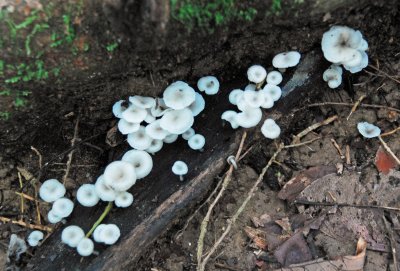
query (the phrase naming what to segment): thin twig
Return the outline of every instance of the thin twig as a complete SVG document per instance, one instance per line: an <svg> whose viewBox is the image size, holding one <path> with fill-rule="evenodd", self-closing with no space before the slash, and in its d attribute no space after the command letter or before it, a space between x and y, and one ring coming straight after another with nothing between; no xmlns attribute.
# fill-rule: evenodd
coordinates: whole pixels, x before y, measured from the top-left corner
<svg viewBox="0 0 400 271"><path fill-rule="evenodd" d="M43 161L41 153L35 148L36 147L31 146L31 150L35 152L35 153L38 157L38 161L39 169L42 168L43 165L42 162Z"/></svg>
<svg viewBox="0 0 400 271"><path fill-rule="evenodd" d="M349 145L346 145L346 151L345 156L346 160L346 164L349 165L351 164L350 147Z"/></svg>
<svg viewBox="0 0 400 271"><path fill-rule="evenodd" d="M400 126L388 132L382 134L379 136L383 137L391 135L397 132L398 131L400 131Z"/></svg>
<svg viewBox="0 0 400 271"><path fill-rule="evenodd" d="M300 111L305 109L306 108L316 107L323 106L331 105L342 106L354 106L354 103L333 102L332 102L325 102L321 103L316 103L310 104L301 108L294 110L294 112ZM389 110L393 111L400 112L400 109L395 108L381 105L367 104L360 104L359 107L370 108L376 108Z"/></svg>
<svg viewBox="0 0 400 271"><path fill-rule="evenodd" d="M395 160L400 166L400 160L393 152L387 144L382 138L381 136L378 136L378 138L385 149Z"/></svg>
<svg viewBox="0 0 400 271"><path fill-rule="evenodd" d="M31 229L40 230L50 232L54 231L53 230L51 227L40 225L24 223L26 222L19 220L13 220L9 218L3 217L0 216L0 221L4 223L10 223L15 224Z"/></svg>
<svg viewBox="0 0 400 271"><path fill-rule="evenodd" d="M309 144L322 138L323 137L318 137L314 138L310 140L295 144L287 145L284 146L285 149L297 147L303 146Z"/></svg>
<svg viewBox="0 0 400 271"><path fill-rule="evenodd" d="M73 160L73 155L75 151L75 149L73 149L68 155L68 160L66 164L66 168L65 173L63 177L63 184L65 184L67 180L71 168L72 158ZM71 146L72 148L73 146L74 148L78 133L79 122L79 118L78 118L75 124L74 133L73 137L71 141Z"/></svg>
<svg viewBox="0 0 400 271"><path fill-rule="evenodd" d="M355 112L359 105L362 101L362 100L366 98L366 95L362 95L356 102L352 108L349 114L346 119L348 120L346 121L348 121L351 115Z"/></svg>
<svg viewBox="0 0 400 271"><path fill-rule="evenodd" d="M400 84L400 80L396 79L394 76L390 75L387 73L374 66L370 64L370 65L367 66L375 70L389 78L394 81Z"/></svg>
<svg viewBox="0 0 400 271"><path fill-rule="evenodd" d="M322 202L316 202L304 200L298 199L300 200L294 200L294 204L310 205L323 206L329 206L344 207L348 207L366 209L380 209L384 210L400 212L400 208L384 206L374 205L360 205L344 203L340 203Z"/></svg>
<svg viewBox="0 0 400 271"><path fill-rule="evenodd" d="M295 136L294 137L292 143L292 144L296 144L300 142L300 139L306 135L310 132L320 127L328 124L336 120L339 117L336 115L334 115L320 122L314 124L308 127L304 130Z"/></svg>
<svg viewBox="0 0 400 271"><path fill-rule="evenodd" d="M20 205L21 213L21 217L23 217L24 213L24 197L22 196L20 196ZM24 187L23 186L22 177L20 172L18 172L18 176L20 188Z"/></svg>
<svg viewBox="0 0 400 271"><path fill-rule="evenodd" d="M265 174L277 156L282 150L285 146L282 144L280 144L276 152L272 156L265 167L263 169L261 173L256 181L250 190L247 196L239 208L233 216L229 221L227 226L225 230L219 238L214 244L209 251L209 252L202 262L198 262L197 271L204 271L206 265L210 258L230 231L232 227L249 202L261 181L262 181Z"/></svg>
<svg viewBox="0 0 400 271"><path fill-rule="evenodd" d="M337 151L340 156L341 159L344 159L345 157L343 154L339 145L334 138L331 138L331 141L333 145Z"/></svg>
<svg viewBox="0 0 400 271"><path fill-rule="evenodd" d="M387 220L384 215L382 217L387 231L389 236L389 240L390 242L392 255L394 263L394 271L398 271L399 269L398 270L397 252L396 248L397 242L394 236L393 231L390 226Z"/></svg>
<svg viewBox="0 0 400 271"><path fill-rule="evenodd" d="M197 244L197 258L198 268L202 266L203 248L204 244L204 240L207 230L208 223L210 219L213 210L215 206L216 205L226 189L227 186L229 185L234 168L233 165L230 165L229 169L226 174L224 180L223 178L222 186L216 197L212 203L210 205L207 211L206 215L203 219L201 225L200 232ZM238 160L241 154L244 143L245 140L247 136L247 132L244 132L237 152L235 158L237 160ZM197 269L203 271L205 270L203 269Z"/></svg>

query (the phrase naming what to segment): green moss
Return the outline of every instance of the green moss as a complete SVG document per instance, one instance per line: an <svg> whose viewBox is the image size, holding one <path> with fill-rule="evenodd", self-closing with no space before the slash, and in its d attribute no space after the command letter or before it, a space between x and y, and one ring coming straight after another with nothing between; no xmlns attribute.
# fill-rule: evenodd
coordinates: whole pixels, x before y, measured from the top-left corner
<svg viewBox="0 0 400 271"><path fill-rule="evenodd" d="M235 20L244 21L252 21L257 13L257 10L251 7L245 8L241 8L238 0L213 0L209 1L203 0L171 0L171 9L172 17L186 26L189 31L191 31L197 27L208 32L214 32L216 27L227 25L230 22Z"/></svg>
<svg viewBox="0 0 400 271"><path fill-rule="evenodd" d="M112 42L114 43L111 43L107 45L106 44L106 49L108 52L112 52L117 49L118 45L118 43L116 42Z"/></svg>

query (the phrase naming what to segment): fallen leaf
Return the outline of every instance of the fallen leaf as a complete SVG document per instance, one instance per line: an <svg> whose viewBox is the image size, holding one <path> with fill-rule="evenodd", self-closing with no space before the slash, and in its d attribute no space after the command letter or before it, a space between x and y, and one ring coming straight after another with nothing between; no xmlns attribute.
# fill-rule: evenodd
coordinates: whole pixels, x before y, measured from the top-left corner
<svg viewBox="0 0 400 271"><path fill-rule="evenodd" d="M311 260L312 258L311 252L301 232L298 232L290 238L283 243L274 253L275 256L279 263L280 263L284 266L289 266L289 265Z"/></svg>
<svg viewBox="0 0 400 271"><path fill-rule="evenodd" d="M393 157L389 154L381 147L380 146L376 154L375 160L375 164L378 170L384 174L387 175L390 171L390 170L395 168L397 164Z"/></svg>
<svg viewBox="0 0 400 271"><path fill-rule="evenodd" d="M266 250L268 245L267 246L267 242L265 238L265 234L263 231L246 226L244 229L245 232L247 236L251 239L259 249Z"/></svg>

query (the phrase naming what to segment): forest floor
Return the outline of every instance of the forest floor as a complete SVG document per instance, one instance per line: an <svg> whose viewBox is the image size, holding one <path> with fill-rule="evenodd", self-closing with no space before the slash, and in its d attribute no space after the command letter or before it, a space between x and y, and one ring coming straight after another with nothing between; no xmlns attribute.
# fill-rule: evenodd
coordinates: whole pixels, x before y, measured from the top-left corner
<svg viewBox="0 0 400 271"><path fill-rule="evenodd" d="M224 240L210 259L206 270L273 270L291 264L322 259L326 261L300 266L305 270L342 270L327 259L340 261L350 255L355 255L357 243L360 237L368 243L365 250L349 261L356 265L365 256L365 270L396 270L391 246L398 247L400 223L397 215L400 209L387 210L387 206L400 208L400 177L399 168L377 138L365 139L357 131L357 122L367 121L380 127L383 133L395 131L382 138L395 155L400 156L400 14L398 1L364 1L342 4L336 7L284 1L279 9L263 1L255 2L251 9L242 3L231 13L241 15L217 26L208 19L187 21L175 14L169 20L167 26L156 33L147 25L138 23L136 16L121 16L127 13L141 13L137 6L125 5L123 0L120 6L95 5L89 1L29 1L0 1L1 38L0 83L0 178L1 199L0 216L37 224L35 205L27 201L21 211L21 199L15 192L24 187L27 194L34 195L34 186L19 183L20 177L27 180L33 175L41 181L55 176L66 181L68 191L73 196L75 188L96 178L102 168L129 148L120 135L110 141L109 132L117 124L110 110L114 102L133 94L152 96L159 95L167 85L175 80L185 80L194 86L199 77L210 74L217 76L221 83L222 95L226 96L237 82L242 88L247 84L245 74L250 65L258 63L271 70L273 55L288 50L298 50L304 55L320 50L321 35L332 25L346 25L360 30L369 44L370 65L359 74L346 74L343 84L337 89L331 90L321 78L311 83L310 92L318 95L304 94L304 101L295 105L282 119L286 127L279 141L266 140L256 136L245 143L243 159L239 162L228 187L212 213L204 241L204 254L212 247L224 231L280 143L291 144L293 136L315 124L337 115L335 120L309 132L301 141L314 140L308 144L282 150L273 161L260 185ZM197 260L196 253L201 223L214 197L204 199L155 242L132 270L173 271L196 270ZM0 224L0 259L5 261L9 239L13 232L25 238L28 229L9 223ZM65 171L72 138L78 130L78 140L91 139L76 148L71 170ZM38 255L35 250L30 250L17 265L34 268L31 259ZM221 171L209 193L224 179L227 173ZM43 204L40 213L44 221L49 207ZM183 184L173 183L173 189L179 189ZM322 206L327 201L334 206Z"/></svg>

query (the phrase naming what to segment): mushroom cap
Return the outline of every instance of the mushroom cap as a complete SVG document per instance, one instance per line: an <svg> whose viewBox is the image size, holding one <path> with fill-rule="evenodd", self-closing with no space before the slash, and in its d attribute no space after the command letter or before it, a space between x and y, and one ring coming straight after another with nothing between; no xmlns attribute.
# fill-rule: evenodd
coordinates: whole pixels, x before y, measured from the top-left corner
<svg viewBox="0 0 400 271"><path fill-rule="evenodd" d="M155 118L151 113L149 109L147 109L148 113L145 119L144 120L145 122L149 124L155 121L156 120L156 116Z"/></svg>
<svg viewBox="0 0 400 271"><path fill-rule="evenodd" d="M93 233L93 238L96 242L100 243L103 242L100 238L100 233L104 227L107 225L105 224L101 224L99 225L98 225L95 229Z"/></svg>
<svg viewBox="0 0 400 271"><path fill-rule="evenodd" d="M245 90L243 94L243 97L247 105L248 105L253 108L259 108L264 102L264 94L262 91L246 90Z"/></svg>
<svg viewBox="0 0 400 271"><path fill-rule="evenodd" d="M265 92L264 93L264 101L261 105L262 108L267 109L272 108L274 105L274 101L270 94Z"/></svg>
<svg viewBox="0 0 400 271"><path fill-rule="evenodd" d="M74 225L70 225L63 229L61 237L62 242L66 244L71 247L77 247L79 243L85 236L84 231L78 226Z"/></svg>
<svg viewBox="0 0 400 271"><path fill-rule="evenodd" d="M247 76L249 81L257 84L263 82L265 79L267 75L265 68L260 65L252 65L247 71Z"/></svg>
<svg viewBox="0 0 400 271"><path fill-rule="evenodd" d="M165 113L163 117L161 119L160 126L164 129L173 134L181 134L183 133L192 126L194 122L194 118L191 110L187 108L183 108L185 109L177 110L173 110Z"/></svg>
<svg viewBox="0 0 400 271"><path fill-rule="evenodd" d="M205 106L205 101L201 94L200 94L196 92L195 95L195 101L188 107L192 112L193 116L197 116L198 115L204 110Z"/></svg>
<svg viewBox="0 0 400 271"><path fill-rule="evenodd" d="M237 105L237 101L239 96L243 95L243 90L239 89L236 89L232 90L229 94L229 102L234 105Z"/></svg>
<svg viewBox="0 0 400 271"><path fill-rule="evenodd" d="M86 207L92 207L96 205L100 199L96 192L95 185L93 184L82 184L77 191L76 200L82 205Z"/></svg>
<svg viewBox="0 0 400 271"><path fill-rule="evenodd" d="M171 85L166 88L163 94L163 99L166 105L167 106L173 109L178 110L182 109L187 107L195 101L195 93L194 89L190 87L187 83L180 81L178 81L171 84Z"/></svg>
<svg viewBox="0 0 400 271"><path fill-rule="evenodd" d="M237 100L237 104L236 104L238 109L243 112L244 111L245 111L255 108L251 106L246 102L246 101L244 97L244 95L238 95Z"/></svg>
<svg viewBox="0 0 400 271"><path fill-rule="evenodd" d="M136 174L136 179L141 179L147 176L151 171L153 167L153 162L152 158L146 151L138 150L128 150L123 156L121 160L124 161L129 162L133 167Z"/></svg>
<svg viewBox="0 0 400 271"><path fill-rule="evenodd" d="M267 78L266 80L268 84L274 85L278 85L282 82L283 78L281 73L278 71L272 71L268 73Z"/></svg>
<svg viewBox="0 0 400 271"><path fill-rule="evenodd" d="M66 190L63 184L61 184L58 180L54 179L49 179L42 183L41 188L40 186L39 192L40 198L46 202L53 202L60 198L64 196L66 192Z"/></svg>
<svg viewBox="0 0 400 271"><path fill-rule="evenodd" d="M128 207L133 203L134 199L132 194L128 192L124 191L126 192L121 192L117 193L115 200L115 205L118 207L124 208Z"/></svg>
<svg viewBox="0 0 400 271"><path fill-rule="evenodd" d="M61 221L63 218L54 214L55 213L51 210L50 210L47 215L47 218L50 223L55 224Z"/></svg>
<svg viewBox="0 0 400 271"><path fill-rule="evenodd" d="M380 128L374 125L367 122L361 122L357 124L357 127L360 134L366 138L371 138L378 137L381 133L381 132Z"/></svg>
<svg viewBox="0 0 400 271"><path fill-rule="evenodd" d="M166 136L163 140L164 143L170 144L174 142L178 139L178 135L176 134L170 134Z"/></svg>
<svg viewBox="0 0 400 271"><path fill-rule="evenodd" d="M222 113L224 114L221 115L221 119L226 121L230 123L230 124L233 129L237 129L239 126L236 121L236 115L238 114L237 112L230 110L228 110Z"/></svg>
<svg viewBox="0 0 400 271"><path fill-rule="evenodd" d="M150 147L145 150L147 152L154 155L154 154L162 149L163 145L163 140L159 140L153 139L151 144Z"/></svg>
<svg viewBox="0 0 400 271"><path fill-rule="evenodd" d="M140 108L147 109L152 107L156 105L156 103L155 99L151 97L147 97L137 95L129 97L129 101L135 106Z"/></svg>
<svg viewBox="0 0 400 271"><path fill-rule="evenodd" d="M368 48L367 41L363 40L361 32L350 28L345 26L333 26L330 30L324 33L322 38L321 45L324 56L328 61L335 63L344 63L352 59L355 51L359 50L363 51L362 49Z"/></svg>
<svg viewBox="0 0 400 271"><path fill-rule="evenodd" d="M182 134L182 138L185 140L189 140L191 137L195 135L195 132L193 128L190 128Z"/></svg>
<svg viewBox="0 0 400 271"><path fill-rule="evenodd" d="M368 56L364 51L359 51L361 54L362 58L360 64L357 66L348 66L347 63L343 63L344 68L352 73L356 73L360 71L366 67L368 66L368 61L369 63Z"/></svg>
<svg viewBox="0 0 400 271"><path fill-rule="evenodd" d="M281 69L285 69L287 68L296 66L299 62L301 57L300 53L295 51L291 51L287 52L284 52L276 55L273 59L272 63L275 68Z"/></svg>
<svg viewBox="0 0 400 271"><path fill-rule="evenodd" d="M125 161L114 161L107 166L104 171L104 183L116 191L125 191L132 187L136 182L136 175L134 166L130 163Z"/></svg>
<svg viewBox="0 0 400 271"><path fill-rule="evenodd" d="M122 113L122 118L124 119L128 122L135 123L141 123L146 117L148 113L146 109L141 108L132 104Z"/></svg>
<svg viewBox="0 0 400 271"><path fill-rule="evenodd" d="M161 122L161 120L155 120L155 121L147 125L145 128L146 133L150 138L159 140L163 140L169 133L169 132L163 129L160 124Z"/></svg>
<svg viewBox="0 0 400 271"><path fill-rule="evenodd" d="M124 102L126 101L122 100L119 100L121 101L117 101L114 105L113 104L112 111L115 117L120 118L122 118L122 113L128 108L124 106Z"/></svg>
<svg viewBox="0 0 400 271"><path fill-rule="evenodd" d="M118 129L121 133L125 135L131 133L138 131L140 127L140 124L138 123L132 123L128 122L124 119L120 119L118 123Z"/></svg>
<svg viewBox="0 0 400 271"><path fill-rule="evenodd" d="M161 98L156 98L156 102L155 106L151 107L150 110L151 115L155 117L161 117L166 111L167 110L171 110L165 104L164 100Z"/></svg>
<svg viewBox="0 0 400 271"><path fill-rule="evenodd" d="M51 210L52 210L54 215L64 218L69 216L72 212L74 207L74 203L69 199L64 197L59 199L54 202Z"/></svg>
<svg viewBox="0 0 400 271"><path fill-rule="evenodd" d="M128 144L133 148L139 150L144 150L150 147L152 139L146 132L146 130L144 126L140 126L138 131L128 134L127 139Z"/></svg>
<svg viewBox="0 0 400 271"><path fill-rule="evenodd" d="M40 241L44 238L44 234L40 231L36 230L30 233L27 239L29 245L32 246L37 246Z"/></svg>
<svg viewBox="0 0 400 271"><path fill-rule="evenodd" d="M114 224L106 224L101 230L99 233L99 237L105 244L110 245L114 244L119 239L120 235L120 229Z"/></svg>
<svg viewBox="0 0 400 271"><path fill-rule="evenodd" d="M207 76L200 78L198 81L197 86L200 91L204 92L208 95L213 95L217 94L219 90L220 84L217 78L213 76Z"/></svg>
<svg viewBox="0 0 400 271"><path fill-rule="evenodd" d="M86 257L84 256L88 256L92 254L94 250L94 244L92 240L86 237L82 239L77 246L77 251L79 254L80 255Z"/></svg>
<svg viewBox="0 0 400 271"><path fill-rule="evenodd" d="M362 61L363 55L362 57L361 51L355 50L354 50L352 55L350 59L341 63L343 64L350 68L352 67L356 67L360 65Z"/></svg>
<svg viewBox="0 0 400 271"><path fill-rule="evenodd" d="M96 193L101 200L109 202L110 201L114 201L116 196L116 193L114 189L107 185L105 183L104 175L100 175L97 180L95 184L95 189Z"/></svg>
<svg viewBox="0 0 400 271"><path fill-rule="evenodd" d="M238 113L236 116L236 121L238 125L244 128L248 128L256 126L261 120L262 116L262 112L261 109L257 108L253 108L243 112Z"/></svg>
<svg viewBox="0 0 400 271"><path fill-rule="evenodd" d="M246 85L247 86L243 89L246 90L256 90L256 84L250 84Z"/></svg>
<svg viewBox="0 0 400 271"><path fill-rule="evenodd" d="M279 100L280 96L281 98L282 93L281 88L279 86L268 84L266 84L262 90L263 93L268 95L272 98L274 102L278 100Z"/></svg>
<svg viewBox="0 0 400 271"><path fill-rule="evenodd" d="M176 175L186 175L188 172L188 167L186 163L178 160L178 161L175 162L172 167L172 172Z"/></svg>
<svg viewBox="0 0 400 271"><path fill-rule="evenodd" d="M193 149L194 150L199 150L203 148L205 144L205 137L203 135L199 134L196 134L189 138L188 143L189 147Z"/></svg>
<svg viewBox="0 0 400 271"><path fill-rule="evenodd" d="M261 131L263 135L267 138L272 139L278 138L280 134L281 130L279 126L277 125L273 119L266 119L263 124L261 128Z"/></svg>
<svg viewBox="0 0 400 271"><path fill-rule="evenodd" d="M337 88L342 82L342 68L339 66L335 65L331 65L328 69L324 71L323 76L323 80L327 82L328 82L328 86L331 88Z"/></svg>

